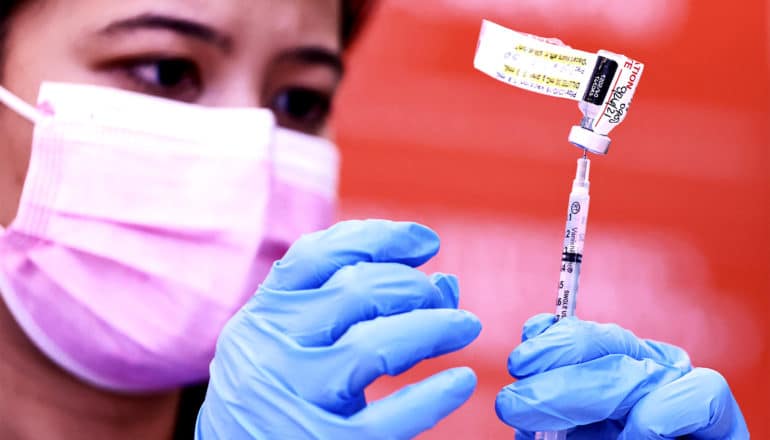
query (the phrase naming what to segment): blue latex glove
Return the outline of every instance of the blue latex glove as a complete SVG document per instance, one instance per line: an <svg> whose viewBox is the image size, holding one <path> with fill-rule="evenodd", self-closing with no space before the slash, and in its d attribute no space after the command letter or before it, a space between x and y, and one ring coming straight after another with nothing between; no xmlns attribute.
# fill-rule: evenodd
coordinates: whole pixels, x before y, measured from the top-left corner
<svg viewBox="0 0 770 440"><path fill-rule="evenodd" d="M533 439L535 431L569 430L567 439L622 439L626 440L683 438L709 440L730 440L749 439L749 434L743 416L724 378L713 370L692 367L687 353L672 345L637 338L634 334L613 324L600 324L568 318L555 323L552 314L534 316L525 325L521 345L513 351L508 360L508 370L518 381L504 388L497 396L496 411L501 420L517 429L516 440Z"/></svg>
<svg viewBox="0 0 770 440"><path fill-rule="evenodd" d="M275 265L255 296L230 320L220 336L210 370L211 377L205 402L198 416L196 439L408 439L431 427L467 400L476 386L476 375L468 368L449 369L367 406L363 389L382 374L397 375L422 360L458 350L476 338L482 328L476 316L458 309L458 287L456 277L439 274L428 277L415 268L437 254L440 240L432 230L416 224L381 221L345 222L323 232L304 236Z"/></svg>

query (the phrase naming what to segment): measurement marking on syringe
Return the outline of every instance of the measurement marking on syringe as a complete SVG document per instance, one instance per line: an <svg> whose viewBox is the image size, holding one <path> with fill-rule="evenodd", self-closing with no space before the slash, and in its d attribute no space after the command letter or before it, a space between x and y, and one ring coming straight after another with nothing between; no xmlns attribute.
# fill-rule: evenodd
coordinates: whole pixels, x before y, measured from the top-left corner
<svg viewBox="0 0 770 440"><path fill-rule="evenodd" d="M582 263L582 254L576 253L563 253L562 256L562 262L577 263Z"/></svg>

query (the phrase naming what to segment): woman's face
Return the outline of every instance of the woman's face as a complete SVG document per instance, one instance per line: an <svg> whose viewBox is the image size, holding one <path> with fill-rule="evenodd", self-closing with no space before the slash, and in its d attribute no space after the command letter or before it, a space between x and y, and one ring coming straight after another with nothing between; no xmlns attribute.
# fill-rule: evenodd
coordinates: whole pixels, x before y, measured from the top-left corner
<svg viewBox="0 0 770 440"><path fill-rule="evenodd" d="M5 46L2 85L28 102L35 103L41 81L73 82L109 86L207 106L255 106L272 108L280 125L312 134L324 134L331 99L341 76L340 0L31 0L13 19ZM32 125L3 107L0 113L0 224L7 225L15 215L29 159L32 137Z"/></svg>

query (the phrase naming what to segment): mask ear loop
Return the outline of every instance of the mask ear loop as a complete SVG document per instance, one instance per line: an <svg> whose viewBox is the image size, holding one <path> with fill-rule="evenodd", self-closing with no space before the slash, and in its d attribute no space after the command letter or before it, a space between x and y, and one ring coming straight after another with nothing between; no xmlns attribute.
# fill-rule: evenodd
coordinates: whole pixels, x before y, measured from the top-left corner
<svg viewBox="0 0 770 440"><path fill-rule="evenodd" d="M0 85L0 103L5 105L11 110L15 112L22 117L36 125L41 122L47 115L39 109L31 105L9 91ZM0 225L0 235L4 234L7 230L7 227Z"/></svg>
<svg viewBox="0 0 770 440"><path fill-rule="evenodd" d="M38 124L46 116L40 110L21 99L0 85L0 102L6 105L7 107L34 124Z"/></svg>

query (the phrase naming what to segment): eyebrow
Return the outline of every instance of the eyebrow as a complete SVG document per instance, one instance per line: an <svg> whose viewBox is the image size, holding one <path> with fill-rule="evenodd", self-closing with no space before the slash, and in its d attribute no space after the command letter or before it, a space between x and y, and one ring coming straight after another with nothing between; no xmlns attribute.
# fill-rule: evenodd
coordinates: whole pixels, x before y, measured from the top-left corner
<svg viewBox="0 0 770 440"><path fill-rule="evenodd" d="M146 13L137 16L112 22L99 32L101 34L112 34L135 31L145 29L170 31L197 39L216 46L224 52L231 52L233 44L231 38L204 24L180 18L150 13Z"/></svg>
<svg viewBox="0 0 770 440"><path fill-rule="evenodd" d="M214 45L226 53L232 52L233 42L231 37L221 33L211 27L201 23L181 18L150 13L146 13L132 17L112 22L98 33L106 35L145 29L166 30L195 38ZM273 62L299 62L304 64L325 65L331 68L342 77L344 73L344 63L339 52L319 46L308 46L288 50L279 54Z"/></svg>
<svg viewBox="0 0 770 440"><path fill-rule="evenodd" d="M288 50L281 53L275 58L273 62L298 62L304 64L325 65L333 69L341 77L344 73L344 63L339 53L319 46L307 46Z"/></svg>

